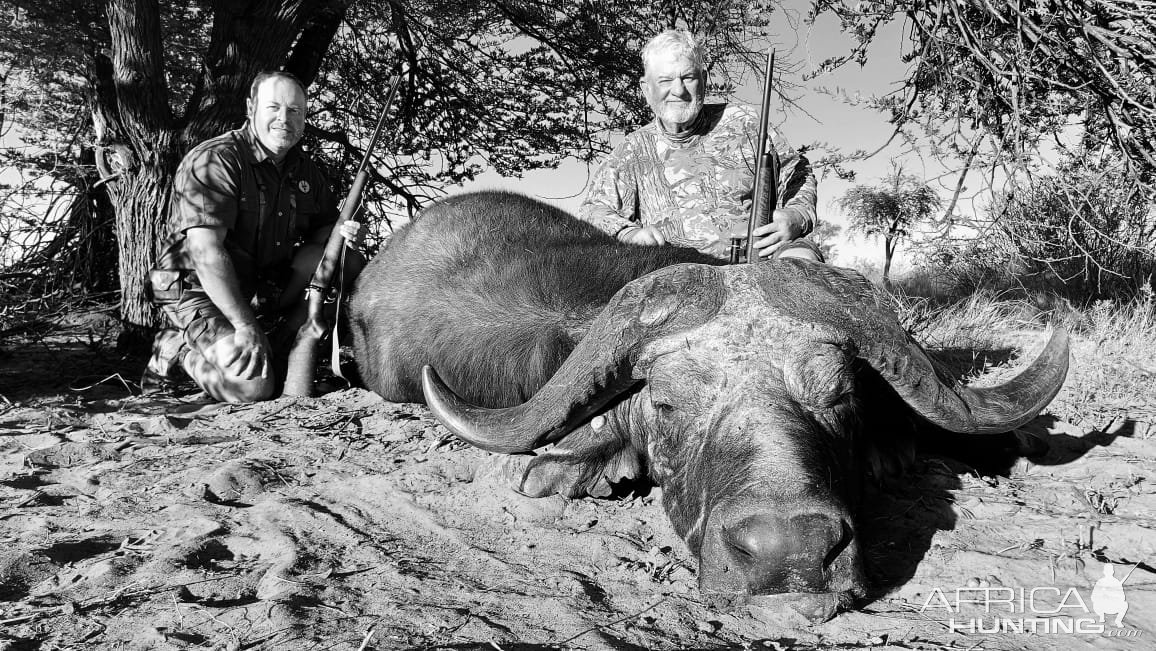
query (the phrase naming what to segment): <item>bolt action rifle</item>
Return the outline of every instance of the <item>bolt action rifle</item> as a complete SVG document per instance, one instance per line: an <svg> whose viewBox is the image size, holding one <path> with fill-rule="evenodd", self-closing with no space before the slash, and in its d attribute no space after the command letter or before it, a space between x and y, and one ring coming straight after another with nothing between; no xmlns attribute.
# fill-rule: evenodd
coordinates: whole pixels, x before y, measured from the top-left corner
<svg viewBox="0 0 1156 651"><path fill-rule="evenodd" d="M770 114L772 91L772 78L776 52L772 48L768 54L763 86L758 135L756 147L754 186L752 194L752 203L745 242L745 263L758 263L758 252L755 247L755 229L772 221L774 211L777 206L780 165L779 154L774 146L768 146L768 132L767 125ZM732 238L730 263L741 262L739 238Z"/></svg>
<svg viewBox="0 0 1156 651"><path fill-rule="evenodd" d="M352 219L360 207L363 193L370 177L370 157L377 144L401 76L397 74L390 79L390 86L381 113L359 166L354 180L344 200L339 218L332 228L321 259L306 288L307 318L298 331L289 354L287 375L282 395L291 396L311 396L313 392L314 377L317 360L317 346L328 328L324 312L326 298L332 284L334 273L344 260L345 239L340 232L340 226L346 221ZM334 346L333 356L339 354Z"/></svg>

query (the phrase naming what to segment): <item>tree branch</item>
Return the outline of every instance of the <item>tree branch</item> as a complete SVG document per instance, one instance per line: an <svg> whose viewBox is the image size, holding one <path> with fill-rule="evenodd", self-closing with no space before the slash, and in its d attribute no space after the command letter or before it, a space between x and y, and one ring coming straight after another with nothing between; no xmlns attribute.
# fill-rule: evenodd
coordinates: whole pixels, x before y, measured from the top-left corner
<svg viewBox="0 0 1156 651"><path fill-rule="evenodd" d="M333 0L323 3L323 7L311 15L285 64L284 69L298 77L306 86L310 86L316 77L324 57L345 17L352 0Z"/></svg>

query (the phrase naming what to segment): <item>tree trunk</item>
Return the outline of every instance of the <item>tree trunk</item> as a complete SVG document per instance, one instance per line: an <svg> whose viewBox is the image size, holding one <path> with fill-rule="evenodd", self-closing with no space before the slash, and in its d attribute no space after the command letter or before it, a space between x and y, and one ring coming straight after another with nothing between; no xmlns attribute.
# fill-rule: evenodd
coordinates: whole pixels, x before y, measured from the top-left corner
<svg viewBox="0 0 1156 651"><path fill-rule="evenodd" d="M154 264L164 231L163 225L167 219L175 155L171 149L162 156L168 163L157 165L143 165L129 173L122 173L121 177L109 185L116 211L116 231L123 235L119 241L119 279L121 290L121 318L128 324L146 329L160 325L160 315L148 300L145 291L147 271Z"/></svg>
<svg viewBox="0 0 1156 651"><path fill-rule="evenodd" d="M160 315L148 300L144 288L148 269L155 259L161 227L165 219L176 155L172 133L173 119L165 80L159 8L156 0L110 0L106 6L111 40L111 56L94 52L95 99L99 102L93 107L99 153L111 177L107 185L115 209L118 244L121 318L126 327L126 338L122 343L134 343L160 322Z"/></svg>
<svg viewBox="0 0 1156 651"><path fill-rule="evenodd" d="M882 273L882 280L885 287L891 288L890 273L895 247L893 238L889 235L887 235L884 242L885 248L885 258Z"/></svg>

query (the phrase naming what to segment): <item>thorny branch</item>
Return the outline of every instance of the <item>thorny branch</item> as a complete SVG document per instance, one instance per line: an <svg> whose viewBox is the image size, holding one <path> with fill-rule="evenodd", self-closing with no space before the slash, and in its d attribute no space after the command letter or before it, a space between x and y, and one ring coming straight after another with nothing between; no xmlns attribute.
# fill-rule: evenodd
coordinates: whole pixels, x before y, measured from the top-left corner
<svg viewBox="0 0 1156 651"><path fill-rule="evenodd" d="M839 0L813 0L809 19L834 13L857 41L849 54L823 62L820 74L852 62L863 62L878 30L889 21L902 19L908 45L903 58L913 64L897 92L871 100L911 142L913 132L923 134L937 157L965 160L964 169L985 170L989 189L1006 180L1018 194L1039 181L1040 163L1056 152L1062 161L1089 161L1093 169L1112 170L1111 176L1153 203L1156 174L1156 4L1137 0L1015 0L999 3L987 0L871 0L850 4ZM1088 220L1088 203L1097 203L1083 188L1069 187L1072 222L1069 232L1094 233L1103 244L1114 242L1133 251L1154 246L1156 242L1127 237ZM1121 274L1104 255L1105 247L1093 247L1073 236L1068 250L1085 255L1088 267L1100 274ZM1152 216L1139 218L1141 231L1150 231ZM1057 174L1072 174L1061 166Z"/></svg>

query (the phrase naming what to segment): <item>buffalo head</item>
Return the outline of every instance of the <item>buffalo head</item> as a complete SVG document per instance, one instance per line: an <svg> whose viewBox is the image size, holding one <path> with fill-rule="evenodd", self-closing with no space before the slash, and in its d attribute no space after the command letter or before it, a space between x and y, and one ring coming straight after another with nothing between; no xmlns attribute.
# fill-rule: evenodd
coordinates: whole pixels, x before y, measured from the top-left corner
<svg viewBox="0 0 1156 651"><path fill-rule="evenodd" d="M1015 379L999 387L971 389L942 380L921 348L909 338L873 288L859 274L809 262L785 260L730 267L679 265L656 271L625 286L601 312L586 335L550 380L528 402L508 408L484 409L461 402L428 366L424 374L425 398L436 416L456 435L481 448L502 453L526 452L559 440L564 444L534 461L597 465L613 458L641 454L676 530L700 560L699 583L704 592L763 594L791 593L813 601L805 610L825 612L863 592L863 572L854 517L855 499L873 441L890 433L863 431L864 411L873 408L864 387L868 374L880 378L920 417L949 431L977 434L1008 432L1037 415L1056 394L1067 372L1067 334L1057 329L1043 353Z"/></svg>

